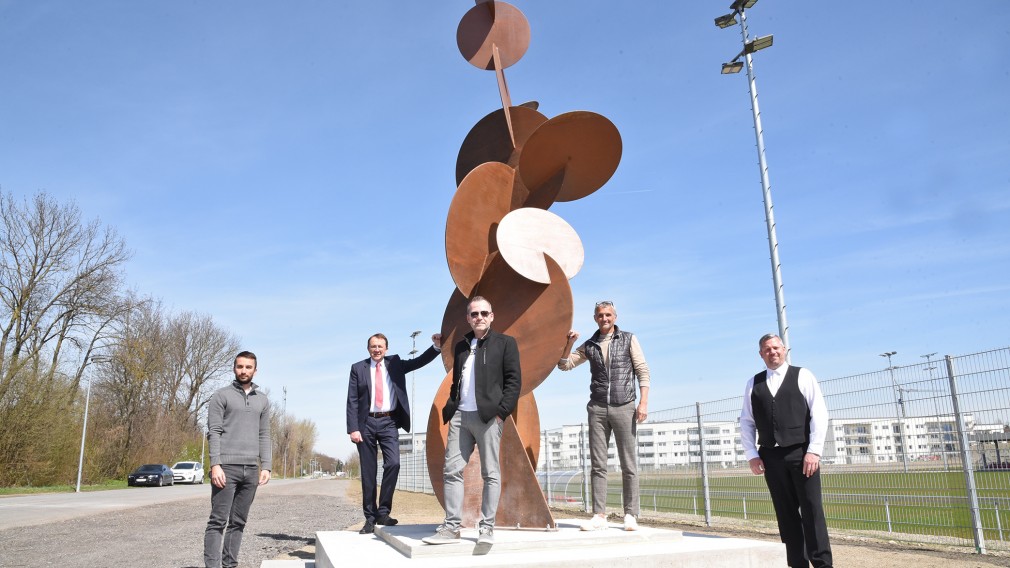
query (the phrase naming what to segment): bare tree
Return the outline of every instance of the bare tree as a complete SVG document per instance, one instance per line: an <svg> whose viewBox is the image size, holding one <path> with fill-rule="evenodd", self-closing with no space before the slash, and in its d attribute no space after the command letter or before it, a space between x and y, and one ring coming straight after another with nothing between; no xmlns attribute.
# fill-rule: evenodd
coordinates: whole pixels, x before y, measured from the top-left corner
<svg viewBox="0 0 1010 568"><path fill-rule="evenodd" d="M211 317L190 312L185 312L168 320L164 346L166 354L166 376L172 396L167 402L169 410L186 412L194 425L214 390L229 375L234 356L239 350L239 343L236 337L216 325Z"/></svg>
<svg viewBox="0 0 1010 568"><path fill-rule="evenodd" d="M91 350L100 339L108 321L119 308L117 294L121 280L121 269L129 255L123 241L112 228L102 228L97 220L87 223L82 222L79 209L73 203L62 205L44 193L37 194L32 200L18 201L0 191L0 401L5 400L6 394L22 371L28 369L52 381L64 363L73 360L75 370L83 367Z"/></svg>
<svg viewBox="0 0 1010 568"><path fill-rule="evenodd" d="M124 241L111 229L102 227L98 221L84 223L76 204L60 204L42 192L30 199L18 200L0 190L0 425L0 463L20 465L25 473L5 472L3 478L37 484L59 479L67 473L74 437L80 433L79 402L84 403L79 383L93 351L107 343L111 323L121 311L119 292L122 266L128 257Z"/></svg>

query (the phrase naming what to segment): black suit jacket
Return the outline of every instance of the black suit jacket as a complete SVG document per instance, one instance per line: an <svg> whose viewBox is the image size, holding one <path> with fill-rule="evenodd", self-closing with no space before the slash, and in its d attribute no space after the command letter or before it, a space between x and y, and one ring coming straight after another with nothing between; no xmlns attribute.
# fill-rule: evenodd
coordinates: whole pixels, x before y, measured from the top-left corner
<svg viewBox="0 0 1010 568"><path fill-rule="evenodd" d="M480 417L486 423L496 416L504 420L512 413L517 403L521 387L521 372L519 351L516 341L513 337L489 330L486 336L478 342L475 358L475 396ZM443 422L447 423L451 420L459 404L462 370L470 349L470 343L475 333L469 332L454 347L453 380L449 398L446 405L442 410Z"/></svg>
<svg viewBox="0 0 1010 568"><path fill-rule="evenodd" d="M393 386L396 406L391 412L397 427L409 432L411 428L409 398L406 389L406 374L422 367L436 358L440 354L434 347L430 347L417 358L404 361L397 355L385 356L384 365ZM371 403L371 388L370 357L351 366L349 380L347 402L347 433L364 430Z"/></svg>

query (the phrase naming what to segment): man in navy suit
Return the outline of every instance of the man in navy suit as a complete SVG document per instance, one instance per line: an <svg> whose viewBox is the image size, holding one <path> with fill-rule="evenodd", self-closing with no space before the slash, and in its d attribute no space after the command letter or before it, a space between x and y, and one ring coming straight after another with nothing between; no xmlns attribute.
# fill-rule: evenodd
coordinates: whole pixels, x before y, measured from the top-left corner
<svg viewBox="0 0 1010 568"><path fill-rule="evenodd" d="M389 341L383 334L377 333L368 338L369 358L351 365L347 402L347 431L352 442L356 444L360 461L363 511L366 521L359 533L373 534L375 525L395 525L398 521L390 516L393 496L399 472L399 427L409 432L411 415L406 387L406 374L422 367L436 358L440 351L441 334L432 335L433 345L417 358L404 361L397 355L386 356ZM380 447L383 455L383 474L377 507L376 498L377 457Z"/></svg>

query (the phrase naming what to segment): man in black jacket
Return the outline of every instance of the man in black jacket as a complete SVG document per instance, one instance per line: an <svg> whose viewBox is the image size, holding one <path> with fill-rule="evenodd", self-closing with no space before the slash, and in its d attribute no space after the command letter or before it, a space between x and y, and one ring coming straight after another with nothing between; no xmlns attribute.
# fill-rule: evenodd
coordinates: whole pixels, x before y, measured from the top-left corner
<svg viewBox="0 0 1010 568"><path fill-rule="evenodd" d="M432 335L433 346L416 358L404 361L397 355L387 356L388 340L383 334L377 333L368 338L369 358L352 365L349 378L347 402L347 430L351 441L356 444L360 460L363 510L366 523L359 532L363 534L373 534L375 525L395 525L398 521L390 516L399 469L399 427L409 432L411 427L409 400L406 390L406 374L424 366L439 355L441 334ZM383 472L381 488L377 507L376 499L377 457L380 448L383 456Z"/></svg>
<svg viewBox="0 0 1010 568"><path fill-rule="evenodd" d="M493 531L501 487L499 457L502 423L513 411L517 403L521 386L520 358L517 343L513 337L491 331L490 327L494 317L490 303L482 297L476 295L467 306L466 317L473 331L465 335L454 347L453 379L449 399L442 411L443 421L449 424L444 471L444 498L446 517L434 535L423 539L428 544L446 544L459 542L464 492L463 471L476 445L480 457L483 488L478 544L493 544Z"/></svg>

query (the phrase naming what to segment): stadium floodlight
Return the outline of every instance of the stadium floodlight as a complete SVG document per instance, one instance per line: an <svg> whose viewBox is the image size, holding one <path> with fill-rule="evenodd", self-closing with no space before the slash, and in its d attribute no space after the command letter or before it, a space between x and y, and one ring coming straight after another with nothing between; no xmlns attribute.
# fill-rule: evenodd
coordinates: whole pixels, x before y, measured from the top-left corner
<svg viewBox="0 0 1010 568"><path fill-rule="evenodd" d="M736 62L724 63L723 62L721 74L731 74L738 73L742 70L743 66L743 62L737 61Z"/></svg>
<svg viewBox="0 0 1010 568"><path fill-rule="evenodd" d="M773 35L766 35L755 39L746 43L744 47L744 52L748 54L754 53L758 51L772 46L773 42Z"/></svg>
<svg viewBox="0 0 1010 568"><path fill-rule="evenodd" d="M733 25L737 24L736 15L735 12L715 18L715 24L720 28L726 28Z"/></svg>
<svg viewBox="0 0 1010 568"><path fill-rule="evenodd" d="M736 0L730 5L730 9L736 12L742 11L744 9L749 9L753 7L757 2L757 0Z"/></svg>

